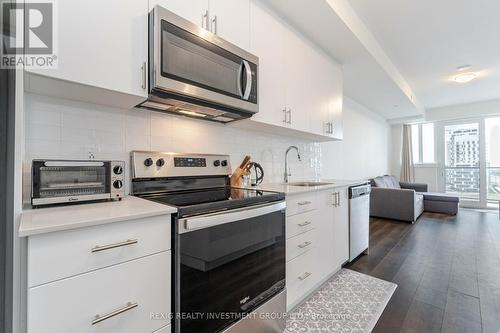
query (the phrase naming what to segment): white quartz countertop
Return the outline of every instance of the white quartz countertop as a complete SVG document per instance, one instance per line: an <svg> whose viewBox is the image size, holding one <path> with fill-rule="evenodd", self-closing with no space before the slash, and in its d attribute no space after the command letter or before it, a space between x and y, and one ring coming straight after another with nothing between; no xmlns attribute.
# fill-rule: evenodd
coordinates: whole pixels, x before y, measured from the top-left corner
<svg viewBox="0 0 500 333"><path fill-rule="evenodd" d="M290 185L282 183L272 183L262 184L256 187L250 187L253 188L263 190L286 193L284 195L290 195L304 193L319 191L337 188L341 187L352 186L362 184L368 182L368 180L346 180L329 179L319 181L321 182L331 183L330 184L315 186L298 186Z"/></svg>
<svg viewBox="0 0 500 333"><path fill-rule="evenodd" d="M127 196L120 201L113 201L46 208L30 209L24 210L21 216L21 220L19 230L19 237L23 237L50 232L66 230L117 222L154 216L171 214L177 212L176 208L170 206L131 196Z"/></svg>

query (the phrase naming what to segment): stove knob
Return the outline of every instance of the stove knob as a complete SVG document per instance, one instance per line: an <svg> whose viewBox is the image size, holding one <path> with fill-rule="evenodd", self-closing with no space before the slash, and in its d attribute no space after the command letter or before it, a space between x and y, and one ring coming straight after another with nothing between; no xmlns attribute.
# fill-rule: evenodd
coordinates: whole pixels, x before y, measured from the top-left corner
<svg viewBox="0 0 500 333"><path fill-rule="evenodd" d="M225 167L229 164L228 163L227 160L222 160L221 163L222 166Z"/></svg>
<svg viewBox="0 0 500 333"><path fill-rule="evenodd" d="M165 165L165 160L162 158L161 158L156 161L156 165L159 167L161 167Z"/></svg>
<svg viewBox="0 0 500 333"><path fill-rule="evenodd" d="M113 183L113 187L116 189L121 189L123 185L123 182L120 180L115 180Z"/></svg>
<svg viewBox="0 0 500 333"><path fill-rule="evenodd" d="M220 160L215 160L213 163L214 166L216 167L220 166L221 163Z"/></svg>
<svg viewBox="0 0 500 333"><path fill-rule="evenodd" d="M152 165L153 163L153 162L152 158L148 158L144 161L144 165L148 167Z"/></svg>
<svg viewBox="0 0 500 333"><path fill-rule="evenodd" d="M121 175L123 172L123 167L119 165L118 165L114 167L113 170L114 174L119 175Z"/></svg>

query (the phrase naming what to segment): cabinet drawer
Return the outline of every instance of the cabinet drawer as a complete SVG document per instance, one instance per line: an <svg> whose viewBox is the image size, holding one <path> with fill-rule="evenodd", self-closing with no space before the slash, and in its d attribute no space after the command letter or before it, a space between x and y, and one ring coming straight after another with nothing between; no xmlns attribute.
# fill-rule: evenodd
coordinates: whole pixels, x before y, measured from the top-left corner
<svg viewBox="0 0 500 333"><path fill-rule="evenodd" d="M314 251L309 251L300 256L299 256L287 263L286 270L287 301L287 310L290 310L289 306L294 304L301 298L309 292L314 285L317 273L315 270L314 262L315 258Z"/></svg>
<svg viewBox="0 0 500 333"><path fill-rule="evenodd" d="M316 236L314 229L296 236L286 240L286 260L289 261L302 254L308 251L316 246Z"/></svg>
<svg viewBox="0 0 500 333"><path fill-rule="evenodd" d="M287 217L286 230L286 235L287 239L295 236L302 233L306 232L315 228L315 218L316 216L314 211L310 211L312 212L307 212Z"/></svg>
<svg viewBox="0 0 500 333"><path fill-rule="evenodd" d="M159 216L79 229L36 235L28 238L28 286L34 286L94 270L170 249L170 236L171 230L170 215Z"/></svg>
<svg viewBox="0 0 500 333"><path fill-rule="evenodd" d="M315 210L317 207L317 199L313 192L310 194L304 195L290 196L286 198L287 206L287 216L290 216L304 212Z"/></svg>
<svg viewBox="0 0 500 333"><path fill-rule="evenodd" d="M170 312L171 283L170 278L171 251L161 253L131 261L85 274L36 287L30 288L28 294L28 333L80 333L124 333L153 332L171 322L167 319ZM152 318L153 314L159 313L165 315L160 319Z"/></svg>

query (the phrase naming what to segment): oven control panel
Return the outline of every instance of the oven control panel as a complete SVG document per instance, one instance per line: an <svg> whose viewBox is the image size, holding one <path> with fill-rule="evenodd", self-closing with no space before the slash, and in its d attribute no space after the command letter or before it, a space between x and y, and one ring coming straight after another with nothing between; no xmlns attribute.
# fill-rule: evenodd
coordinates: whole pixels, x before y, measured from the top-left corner
<svg viewBox="0 0 500 333"><path fill-rule="evenodd" d="M229 155L207 154L191 154L169 153L141 151L134 151L131 153L132 175L133 179L150 178L183 177L190 176L230 176L232 172Z"/></svg>
<svg viewBox="0 0 500 333"><path fill-rule="evenodd" d="M202 158L182 157L174 157L174 166L177 167L205 167L207 166L206 162L206 158Z"/></svg>

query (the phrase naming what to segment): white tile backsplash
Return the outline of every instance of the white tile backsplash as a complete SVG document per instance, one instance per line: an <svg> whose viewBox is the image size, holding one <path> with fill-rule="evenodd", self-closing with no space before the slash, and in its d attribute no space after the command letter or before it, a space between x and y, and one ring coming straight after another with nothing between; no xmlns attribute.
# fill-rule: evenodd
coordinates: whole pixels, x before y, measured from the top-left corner
<svg viewBox="0 0 500 333"><path fill-rule="evenodd" d="M230 154L233 168L248 154L265 168L265 182L278 182L282 180L284 168L284 152L289 145L297 145L301 152L303 162L299 162L293 152L289 155L289 163L292 173L292 179L316 179L321 177L322 168L320 144L293 138L289 138L240 129L225 125L138 109L120 109L32 94L26 94L26 165L29 166L31 159L39 158L88 159L90 152L98 159L113 159L129 161L131 150L142 150Z"/></svg>

